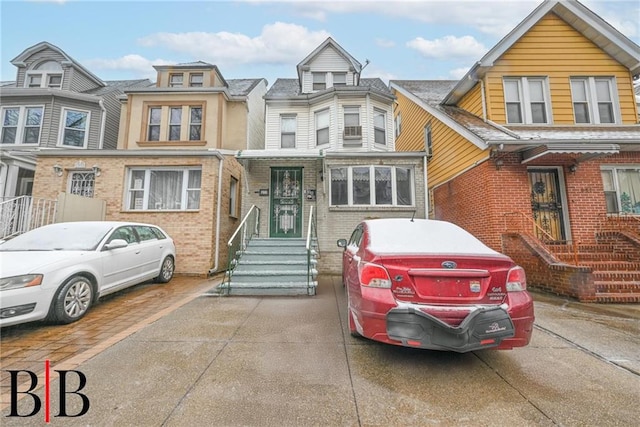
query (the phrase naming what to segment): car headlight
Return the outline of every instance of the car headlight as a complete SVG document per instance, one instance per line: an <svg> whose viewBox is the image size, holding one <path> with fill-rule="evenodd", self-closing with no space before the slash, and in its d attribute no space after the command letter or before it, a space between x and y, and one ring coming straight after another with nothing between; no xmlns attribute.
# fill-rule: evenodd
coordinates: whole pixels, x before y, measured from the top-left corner
<svg viewBox="0 0 640 427"><path fill-rule="evenodd" d="M43 274L29 274L27 275L23 275L4 278L0 278L0 291L15 289L26 287L42 285Z"/></svg>

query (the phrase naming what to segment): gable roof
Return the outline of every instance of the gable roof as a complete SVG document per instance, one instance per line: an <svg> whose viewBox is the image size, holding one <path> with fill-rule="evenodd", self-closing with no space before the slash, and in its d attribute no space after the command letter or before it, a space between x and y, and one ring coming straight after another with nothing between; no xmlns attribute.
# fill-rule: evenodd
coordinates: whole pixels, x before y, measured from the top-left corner
<svg viewBox="0 0 640 427"><path fill-rule="evenodd" d="M12 60L10 62L17 67L22 67L26 66L24 61L34 54L45 49L50 49L55 51L65 58L66 61L81 71L90 79L100 86L106 86L105 82L99 78L57 46L45 41L43 41L26 49Z"/></svg>
<svg viewBox="0 0 640 427"><path fill-rule="evenodd" d="M329 37L297 65L298 78L301 82L303 68L309 64L315 57L323 51L329 46L333 47L345 60L351 64L355 73L359 74L362 69L362 64L353 57L334 40L330 37Z"/></svg>
<svg viewBox="0 0 640 427"><path fill-rule="evenodd" d="M629 69L633 75L640 74L640 47L617 30L596 14L576 0L545 0L540 5L481 58L467 73L443 100L443 104L454 105L479 81L501 56L546 15L550 12L554 13L613 58Z"/></svg>

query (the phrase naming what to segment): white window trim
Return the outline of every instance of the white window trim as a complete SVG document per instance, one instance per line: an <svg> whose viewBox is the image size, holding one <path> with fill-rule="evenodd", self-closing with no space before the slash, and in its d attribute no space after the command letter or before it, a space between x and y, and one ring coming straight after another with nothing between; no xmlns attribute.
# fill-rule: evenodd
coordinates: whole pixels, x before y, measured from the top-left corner
<svg viewBox="0 0 640 427"><path fill-rule="evenodd" d="M297 114L287 113L289 114L280 114L279 119L280 117L280 130L279 134L280 138L279 137L280 143L279 145L281 149L282 147L282 137L284 133L283 131L283 127L282 125L283 119L295 119L296 129L293 133L294 137L294 147L291 148L297 148L297 139L298 134L297 129L298 125ZM290 132L285 133L290 135Z"/></svg>
<svg viewBox="0 0 640 427"><path fill-rule="evenodd" d="M416 200L415 197L415 167L408 165L360 165L340 166L336 165L329 168L329 206L338 208L343 207L363 207L396 208L408 208L415 207ZM375 167L382 167L391 168L392 200L392 204L376 204L375 195ZM366 168L369 168L370 204L353 204L353 168ZM332 204L332 200L331 169L340 169L347 168L347 183L348 203L339 205ZM399 205L397 201L397 189L396 168L401 168L410 170L411 201L411 205Z"/></svg>
<svg viewBox="0 0 640 427"><path fill-rule="evenodd" d="M95 174L92 169L77 169L73 170L69 170L67 184L67 193L72 194L78 194L76 193L72 193L72 186L75 174L84 174L86 178L92 178L89 180L85 179L84 182L92 182L90 195L86 195L83 197L88 197L92 198L95 194Z"/></svg>
<svg viewBox="0 0 640 427"><path fill-rule="evenodd" d="M5 110L19 108L19 115L16 132L16 136L14 144L0 144L0 146L14 146L18 145L33 146L39 145L41 141L43 120L44 122L45 106L43 105L33 105L19 106L2 106L0 109L0 133L4 127L4 120ZM38 139L38 143L28 144L22 143L26 126L26 111L30 108L42 108L42 116L39 129Z"/></svg>
<svg viewBox="0 0 640 427"><path fill-rule="evenodd" d="M25 72L24 87L29 88L29 87L34 88L30 84L30 77L34 75L40 75L41 77L40 88L50 88L61 89L64 79L64 73L62 70L58 71L32 70ZM50 86L49 81L51 76L60 76L61 80L60 85L56 85Z"/></svg>
<svg viewBox="0 0 640 427"><path fill-rule="evenodd" d="M553 123L548 78L544 76L503 76L503 83L504 104L505 112L505 123L509 125L533 125L537 126L544 125L549 125ZM534 123L533 121L531 107L531 99L529 89L529 80L543 82L543 91L545 107L546 122L542 123ZM506 92L505 81L516 81L518 84L518 89L523 123L512 123L508 121Z"/></svg>
<svg viewBox="0 0 640 427"><path fill-rule="evenodd" d="M629 170L631 169L640 170L640 164L617 164L613 165L604 165L600 167L601 171L612 171L613 184L617 202L618 212L611 213L607 212L608 215L618 215L618 214L639 216L639 214L629 213L625 213L621 212L622 207L622 203L620 189L618 174L618 170Z"/></svg>
<svg viewBox="0 0 640 427"><path fill-rule="evenodd" d="M313 118L314 122L314 137L316 146L331 146L331 112L329 108L325 108L314 112ZM324 113L328 114L329 121L328 122L328 126L326 127L329 131L329 137L327 143L318 144L318 131L326 128L318 128L318 116Z"/></svg>
<svg viewBox="0 0 640 427"><path fill-rule="evenodd" d="M572 111L574 118L574 123L580 125L617 125L621 123L621 115L617 89L617 82L615 76L570 76L570 86L572 93ZM613 123L600 123L600 117L599 110L597 107L598 103L596 87L596 80L606 80L609 84L609 89L611 98L613 113ZM581 81L586 82L586 94L590 121L587 123L576 123L574 103L573 89L571 87L571 81Z"/></svg>
<svg viewBox="0 0 640 427"><path fill-rule="evenodd" d="M89 132L90 128L91 120L91 111L72 108L63 107L61 111L61 115L59 131L58 140L57 146L72 149L86 149L88 145ZM69 111L79 112L82 113L86 113L87 115L84 139L82 147L76 147L69 145L63 143L66 119L66 113Z"/></svg>
<svg viewBox="0 0 640 427"><path fill-rule="evenodd" d="M387 111L378 108L374 108L373 115L373 140L374 144L380 147L384 147L388 146L389 139L388 130L388 125L387 121L388 117L387 115ZM376 141L375 134L376 129L381 129L384 131L385 141L384 143L380 143ZM383 118L384 128L380 128L376 127L375 122L375 116L378 114L382 114Z"/></svg>
<svg viewBox="0 0 640 427"><path fill-rule="evenodd" d="M187 209L188 195L189 191L200 191L200 205L202 202L202 167L160 167L131 167L127 168L126 194L124 198L124 203L123 210L137 212L143 211L158 212L191 211L197 211L200 209ZM148 209L150 185L150 175L151 171L179 171L183 173L182 187L181 192L180 209ZM189 171L201 171L201 185L199 189L188 187L188 183ZM143 205L142 209L130 209L132 193L136 191L143 191ZM134 171L144 171L145 175L144 180L144 184L142 189L132 189L132 179Z"/></svg>
<svg viewBox="0 0 640 427"><path fill-rule="evenodd" d="M312 72L311 74L312 86L312 90L315 91L323 90L327 89L327 77L326 73L320 72ZM317 84L322 84L325 86L321 89L316 89L314 86ZM315 76L322 76L322 81L318 80L317 82Z"/></svg>
<svg viewBox="0 0 640 427"><path fill-rule="evenodd" d="M233 218L238 218L238 207L239 181L236 177L232 176L230 178L230 187L229 210L229 216Z"/></svg>

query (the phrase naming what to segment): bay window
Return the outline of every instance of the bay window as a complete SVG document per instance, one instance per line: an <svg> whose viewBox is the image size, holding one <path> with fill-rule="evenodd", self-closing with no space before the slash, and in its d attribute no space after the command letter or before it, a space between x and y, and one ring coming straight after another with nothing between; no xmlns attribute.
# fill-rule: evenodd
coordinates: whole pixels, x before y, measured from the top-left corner
<svg viewBox="0 0 640 427"><path fill-rule="evenodd" d="M147 107L147 124L146 135L141 139L148 142L163 141L202 141L203 137L202 133L203 129L203 111L204 105L153 105Z"/></svg>
<svg viewBox="0 0 640 427"><path fill-rule="evenodd" d="M329 144L329 131L330 121L329 110L327 109L315 113L316 135L316 145Z"/></svg>
<svg viewBox="0 0 640 427"><path fill-rule="evenodd" d="M82 111L69 109L63 109L62 120L60 143L58 145L67 147L86 148L88 139L88 128L90 113L86 111Z"/></svg>
<svg viewBox="0 0 640 427"><path fill-rule="evenodd" d="M374 109L374 140L376 144L380 144L382 145L386 144L386 114L383 110Z"/></svg>
<svg viewBox="0 0 640 427"><path fill-rule="evenodd" d="M128 171L128 193L126 203L127 209L132 210L194 210L199 209L201 186L201 169L197 168L133 168Z"/></svg>
<svg viewBox="0 0 640 427"><path fill-rule="evenodd" d="M330 206L413 206L413 193L412 168L396 166L382 166L365 165L361 166L330 167Z"/></svg>
<svg viewBox="0 0 640 427"><path fill-rule="evenodd" d="M40 106L23 106L19 107L3 107L1 111L2 126L0 140L0 144L38 144L43 120L44 107Z"/></svg>

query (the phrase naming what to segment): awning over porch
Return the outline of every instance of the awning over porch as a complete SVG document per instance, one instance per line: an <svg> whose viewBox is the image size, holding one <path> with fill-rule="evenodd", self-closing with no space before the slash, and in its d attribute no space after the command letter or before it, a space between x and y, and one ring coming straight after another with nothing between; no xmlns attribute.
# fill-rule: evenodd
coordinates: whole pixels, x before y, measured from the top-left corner
<svg viewBox="0 0 640 427"><path fill-rule="evenodd" d="M524 164L549 154L579 154L580 156L576 161L583 161L604 155L610 155L619 153L620 149L619 145L615 144L602 144L580 143L564 143L562 144L546 144L525 150L523 153L521 163Z"/></svg>
<svg viewBox="0 0 640 427"><path fill-rule="evenodd" d="M279 149L277 150L242 150L237 152L236 157L238 160L247 159L319 159L324 157L323 150L309 150L287 149Z"/></svg>

